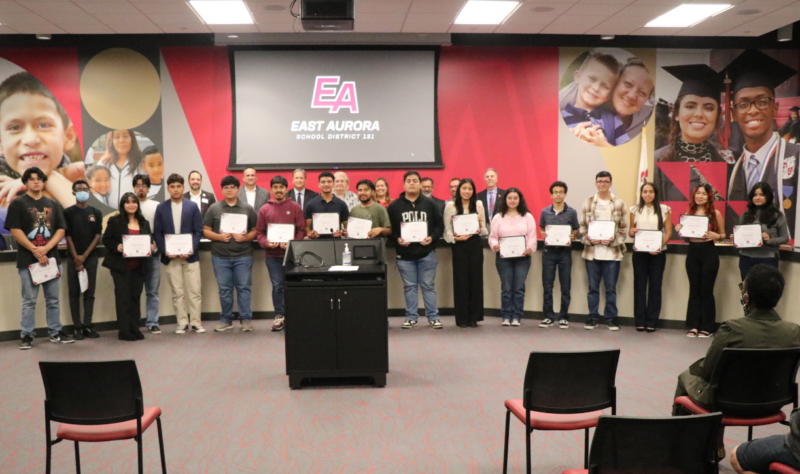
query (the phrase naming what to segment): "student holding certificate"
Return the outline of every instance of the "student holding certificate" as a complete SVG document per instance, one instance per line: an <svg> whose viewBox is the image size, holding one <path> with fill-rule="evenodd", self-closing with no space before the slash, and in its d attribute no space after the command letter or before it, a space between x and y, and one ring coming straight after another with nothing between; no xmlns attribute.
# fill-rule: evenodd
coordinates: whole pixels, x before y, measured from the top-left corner
<svg viewBox="0 0 800 474"><path fill-rule="evenodd" d="M715 241L725 238L725 230L724 219L721 213L715 209L713 188L707 183L696 187L693 191L687 215L704 216L709 217L709 227L705 238L690 238L688 252L685 264L690 286L690 291L687 311L686 326L689 330L686 336L705 338L710 337L715 328L716 310L714 295L714 287L719 268L719 258L715 246ZM680 232L681 224L676 224L675 229Z"/></svg>
<svg viewBox="0 0 800 474"><path fill-rule="evenodd" d="M349 213L348 205L341 199L334 195L333 191L334 183L334 175L329 172L321 172L319 178L320 194L309 201L304 210L304 215L306 223L306 237L310 239L324 238L340 238L343 234L341 229L346 229ZM329 219L334 217L338 214L338 219ZM320 225L323 221L327 225ZM318 225L315 229L315 220Z"/></svg>
<svg viewBox="0 0 800 474"><path fill-rule="evenodd" d="M497 207L498 211L492 219L491 234L489 238L489 245L496 254L496 266L501 282L501 309L503 326L519 326L524 307L525 291L525 283L531 264L530 255L537 249L537 236L536 223L526 204L524 197L519 189L512 187L505 191ZM511 240L516 240L525 246L520 256L514 251L513 256L504 254L507 250L503 244Z"/></svg>
<svg viewBox="0 0 800 474"><path fill-rule="evenodd" d="M350 211L350 222L354 219L361 223L368 224L363 227L358 234L353 233L355 225L349 223L347 228L348 236L354 238L375 238L389 236L391 233L391 224L386 208L375 202L376 185L370 180L364 179L358 182L357 186L359 205L354 207Z"/></svg>
<svg viewBox="0 0 800 474"><path fill-rule="evenodd" d="M444 237L447 242L453 244L453 259L452 269L453 275L455 318L458 327L478 327L478 321L483 321L483 252L481 236L487 235L484 206L476 196L474 182L468 178L460 180L455 201L446 203L444 214Z"/></svg>
<svg viewBox="0 0 800 474"><path fill-rule="evenodd" d="M630 209L630 225L629 236L636 238L638 233L652 233L653 238L658 238L658 250L642 251L636 248L632 258L634 274L634 315L636 330L640 332L655 332L661 310L662 294L662 283L666 262L666 244L670 239L672 231L672 219L670 207L660 203L658 191L654 184L649 182L641 185L639 203Z"/></svg>
<svg viewBox="0 0 800 474"><path fill-rule="evenodd" d="M760 225L762 243L761 247L739 248L740 259L739 265L742 282L754 265L764 264L778 269L780 245L787 243L789 239L789 231L785 217L774 202L774 193L770 185L766 182L757 182L748 194L747 210L740 216L739 225Z"/></svg>
<svg viewBox="0 0 800 474"><path fill-rule="evenodd" d="M139 204L139 199L132 191L123 195L119 204L119 214L110 218L102 238L107 254L102 265L109 269L114 283L116 315L119 331L118 339L126 341L135 341L145 339L139 328L141 317L141 295L144 288L144 279L146 272L146 266L150 264L150 259L145 256L125 258L124 245L125 236L148 236L152 233L149 224L141 212ZM150 252L156 250L151 237Z"/></svg>

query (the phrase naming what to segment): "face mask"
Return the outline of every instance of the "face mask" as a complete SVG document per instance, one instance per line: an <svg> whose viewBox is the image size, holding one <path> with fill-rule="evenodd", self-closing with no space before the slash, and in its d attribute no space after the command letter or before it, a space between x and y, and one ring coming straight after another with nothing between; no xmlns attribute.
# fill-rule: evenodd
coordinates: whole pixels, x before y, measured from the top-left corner
<svg viewBox="0 0 800 474"><path fill-rule="evenodd" d="M78 191L80 192L76 192L75 196L77 201L82 203L88 201L88 200L90 196L89 192L83 191Z"/></svg>

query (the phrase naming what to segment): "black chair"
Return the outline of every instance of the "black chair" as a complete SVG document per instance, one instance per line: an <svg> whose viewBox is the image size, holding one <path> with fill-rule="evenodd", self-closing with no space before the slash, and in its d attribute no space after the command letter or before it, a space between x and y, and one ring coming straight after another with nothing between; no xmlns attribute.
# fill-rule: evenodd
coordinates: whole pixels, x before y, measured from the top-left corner
<svg viewBox="0 0 800 474"><path fill-rule="evenodd" d="M51 473L51 447L63 440L74 441L76 472L80 474L79 442L99 442L130 439L136 439L138 450L138 472L143 473L142 444L142 434L153 422L157 422L162 472L167 473L159 408L144 408L141 384L135 362L131 360L96 362L39 362L45 390L45 413L47 444L46 473ZM50 421L60 422L55 440L51 440Z"/></svg>
<svg viewBox="0 0 800 474"><path fill-rule="evenodd" d="M716 455L716 437L721 424L722 416L721 412L706 415L660 418L647 418L604 416L600 417L592 442L589 466L588 470L574 469L564 471L564 474L618 474L627 473L670 474L716 474L718 470L718 463Z"/></svg>
<svg viewBox="0 0 800 474"><path fill-rule="evenodd" d="M505 400L506 412L503 473L507 472L510 416L512 412L526 427L526 458L527 472L531 473L531 435L534 430L585 430L584 467L588 466L589 428L596 426L603 409L611 407L612 415L616 413L616 398L615 377L620 354L620 349L602 351L576 352L531 352L526 370L522 399Z"/></svg>
<svg viewBox="0 0 800 474"><path fill-rule="evenodd" d="M753 427L777 423L786 424L786 416L781 408L791 403L794 409L798 407L798 386L796 380L800 359L800 348L765 349L725 348L713 372L710 383L713 390L714 401L713 405L714 409L723 413L722 426L748 426L748 441L752 439ZM675 404L680 405L695 414L707 414L709 410L697 404L687 396L675 398Z"/></svg>

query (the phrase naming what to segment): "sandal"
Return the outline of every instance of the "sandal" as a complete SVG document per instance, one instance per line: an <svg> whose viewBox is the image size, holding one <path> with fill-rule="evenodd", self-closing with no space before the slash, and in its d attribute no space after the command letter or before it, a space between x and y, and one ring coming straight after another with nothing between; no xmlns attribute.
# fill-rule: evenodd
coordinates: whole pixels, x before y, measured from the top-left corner
<svg viewBox="0 0 800 474"><path fill-rule="evenodd" d="M709 332L705 331L700 331L699 335L697 336L700 338L710 338L711 336L711 334Z"/></svg>
<svg viewBox="0 0 800 474"><path fill-rule="evenodd" d="M698 331L697 329L693 329L686 333L687 337L693 338L698 336Z"/></svg>

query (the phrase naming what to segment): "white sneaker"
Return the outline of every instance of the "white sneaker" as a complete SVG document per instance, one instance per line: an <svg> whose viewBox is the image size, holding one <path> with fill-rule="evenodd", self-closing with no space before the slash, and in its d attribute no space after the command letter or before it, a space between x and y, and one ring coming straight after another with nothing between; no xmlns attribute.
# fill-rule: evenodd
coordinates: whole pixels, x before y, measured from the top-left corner
<svg viewBox="0 0 800 474"><path fill-rule="evenodd" d="M176 329L175 333L178 334L185 334L188 328L189 327L185 326L179 325Z"/></svg>
<svg viewBox="0 0 800 474"><path fill-rule="evenodd" d="M511 324L511 326L517 327L521 325L520 321L518 320L513 320Z"/></svg>
<svg viewBox="0 0 800 474"><path fill-rule="evenodd" d="M205 333L206 331L202 325L192 325L192 329L193 329L199 334Z"/></svg>
<svg viewBox="0 0 800 474"><path fill-rule="evenodd" d="M510 326L511 324L510 320L503 320L502 322L502 326Z"/></svg>

